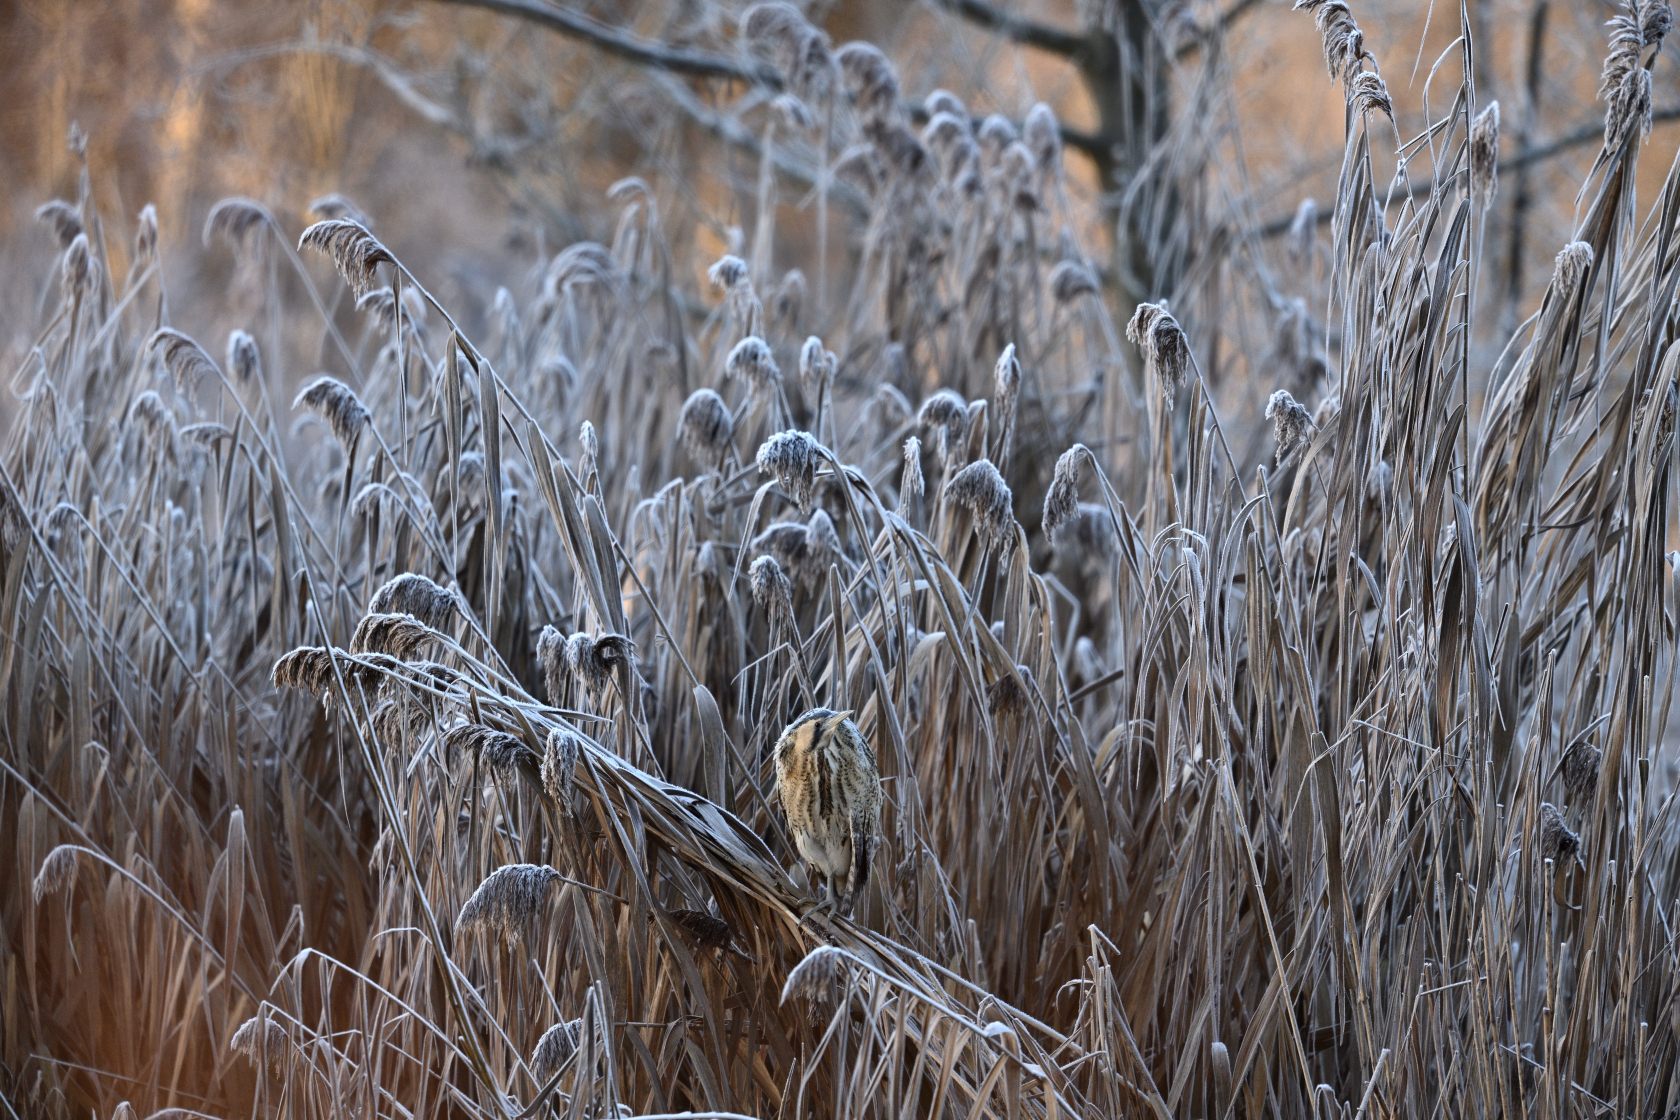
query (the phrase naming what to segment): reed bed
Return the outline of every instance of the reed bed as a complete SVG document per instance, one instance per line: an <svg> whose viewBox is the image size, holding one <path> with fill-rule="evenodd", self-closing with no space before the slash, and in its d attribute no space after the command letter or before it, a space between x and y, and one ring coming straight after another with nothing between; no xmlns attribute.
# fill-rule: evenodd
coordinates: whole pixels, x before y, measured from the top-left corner
<svg viewBox="0 0 1680 1120"><path fill-rule="evenodd" d="M1208 301L1113 306L1114 280L1075 250L1054 115L975 121L949 93L924 97L929 123L912 127L891 61L866 43L833 47L789 8L759 7L742 31L788 89L763 125L761 190L776 190L778 134L836 153L822 198L865 203L842 284L823 300L798 273L772 273L773 205L745 253L710 263L710 289L686 291L649 184L618 183L616 234L543 259L524 293L498 292L490 333L474 339L340 199L302 231L248 199L220 203L204 229L271 285L270 311L220 345L174 330L148 216L125 253L87 195L50 205L61 285L26 364L0 470L0 867L0 1092L26 1116L565 1117L704 1115L893 1117L1660 1116L1680 1103L1675 927L1680 841L1663 747L1674 671L1679 164L1648 204L1633 195L1667 4L1639 4L1612 29L1605 139L1548 288L1490 368L1471 345L1483 218L1497 189L1498 117L1467 80L1385 183L1397 136L1388 87L1345 4L1306 0L1347 103L1346 153L1326 234L1307 215L1283 272L1281 349L1248 366L1278 390L1237 439L1203 381ZM767 752L786 721L815 704L854 712L886 779L876 879L850 919L819 915L783 830ZM272 342L304 333L334 367L289 396Z"/></svg>

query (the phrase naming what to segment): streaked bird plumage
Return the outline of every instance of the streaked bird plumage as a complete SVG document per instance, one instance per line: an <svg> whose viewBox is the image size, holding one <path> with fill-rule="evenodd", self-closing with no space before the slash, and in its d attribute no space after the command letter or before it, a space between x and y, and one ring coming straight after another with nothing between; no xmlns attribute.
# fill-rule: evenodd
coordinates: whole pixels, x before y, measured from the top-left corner
<svg viewBox="0 0 1680 1120"><path fill-rule="evenodd" d="M821 906L849 914L855 897L868 886L882 798L876 756L847 712L837 713L824 707L809 710L785 728L774 751L779 792L794 844L813 871L826 879L829 891Z"/></svg>

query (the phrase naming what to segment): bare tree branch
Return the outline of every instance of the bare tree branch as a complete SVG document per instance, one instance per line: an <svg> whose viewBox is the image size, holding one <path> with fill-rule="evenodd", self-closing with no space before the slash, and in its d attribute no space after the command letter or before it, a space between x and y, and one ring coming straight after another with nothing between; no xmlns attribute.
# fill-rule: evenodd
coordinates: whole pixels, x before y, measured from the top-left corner
<svg viewBox="0 0 1680 1120"><path fill-rule="evenodd" d="M1070 31L1024 19L981 0L933 0L935 6L951 12L977 25L997 32L1010 40L1068 57L1074 57L1084 52L1090 45L1090 37L1082 33Z"/></svg>
<svg viewBox="0 0 1680 1120"><path fill-rule="evenodd" d="M780 90L784 84L781 77L773 68L719 54L678 48L630 34L593 18L541 0L435 0L441 3L478 8L531 21L630 61L679 73L746 82Z"/></svg>

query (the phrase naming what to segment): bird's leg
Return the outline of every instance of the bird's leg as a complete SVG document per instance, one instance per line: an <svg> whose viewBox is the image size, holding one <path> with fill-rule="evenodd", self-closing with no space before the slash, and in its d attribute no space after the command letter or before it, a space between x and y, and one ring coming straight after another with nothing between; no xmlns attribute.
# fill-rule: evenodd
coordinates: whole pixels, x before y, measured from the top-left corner
<svg viewBox="0 0 1680 1120"><path fill-rule="evenodd" d="M809 880L813 896L816 900L815 905L805 913L801 920L832 911L834 904L833 878L813 863L810 867L811 874Z"/></svg>

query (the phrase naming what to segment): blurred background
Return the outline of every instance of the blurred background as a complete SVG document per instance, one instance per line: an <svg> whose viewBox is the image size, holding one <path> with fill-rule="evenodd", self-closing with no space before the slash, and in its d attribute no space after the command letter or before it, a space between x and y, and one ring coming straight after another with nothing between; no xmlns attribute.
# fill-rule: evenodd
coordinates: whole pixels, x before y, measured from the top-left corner
<svg viewBox="0 0 1680 1120"><path fill-rule="evenodd" d="M228 246L199 244L206 213L220 197L243 194L264 204L296 233L317 196L344 194L473 330L502 284L514 289L547 251L583 239L610 241L617 210L603 194L621 176L640 174L660 198L675 257L696 274L753 223L763 96L740 84L664 72L529 18L438 0L307 0L295 4L213 3L208 0L40 0L0 7L0 248L0 344L13 370L41 320L55 235L33 215L51 197L76 198L79 162L65 142L73 122L86 133L91 195L108 220L112 261L123 259L139 208L155 203L174 321L203 338L248 321L261 286L238 276ZM1126 240L1113 208L1137 168L1093 156L1105 143L1140 150L1138 137L1117 134L1096 100L1124 64L1070 57L1070 45L1106 18L1151 18L1182 44L1166 73L1147 76L1166 99L1150 129L1182 129L1202 162L1192 206L1202 227L1180 276L1219 258L1247 270L1235 231L1275 240L1304 198L1331 199L1344 141L1342 99L1327 75L1311 19L1282 2L1112 3L817 0L804 6L837 45L858 38L878 43L899 68L905 99L914 104L939 87L957 94L976 117L999 111L1017 121L1039 100L1091 144L1069 144L1066 181L1076 238L1093 259L1116 262ZM1500 275L1482 284L1479 348L1495 351L1534 298L1573 222L1573 192L1597 151L1601 108L1594 95L1612 5L1602 0L1471 0L1481 96L1501 101L1507 178L1483 235ZM1427 0L1391 0L1358 8L1368 47L1382 59L1404 141L1414 140L1425 106L1440 114L1455 85L1427 101L1431 73L1453 47L1458 25ZM621 37L740 62L739 7L705 0L577 1L566 9ZM1641 199L1652 197L1680 133L1672 67L1655 67L1653 155L1641 162ZM814 273L812 199L784 185L774 263ZM1145 281L1130 297L1172 297L1171 283ZM858 213L841 213L833 238L862 228ZM1251 404L1272 386L1268 380L1243 396ZM846 267L837 239L830 271Z"/></svg>

